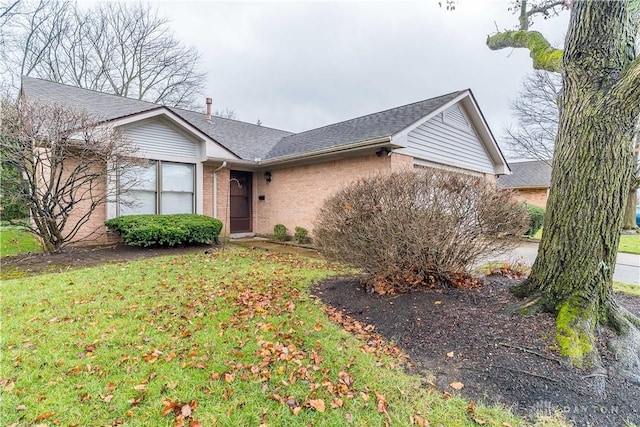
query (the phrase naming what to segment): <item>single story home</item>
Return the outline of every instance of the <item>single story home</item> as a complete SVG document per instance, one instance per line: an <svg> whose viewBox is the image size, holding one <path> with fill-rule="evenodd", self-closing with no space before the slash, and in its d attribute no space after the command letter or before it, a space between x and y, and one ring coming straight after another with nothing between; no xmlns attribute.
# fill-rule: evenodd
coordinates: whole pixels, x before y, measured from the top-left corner
<svg viewBox="0 0 640 427"><path fill-rule="evenodd" d="M549 191L551 179L551 169L550 162L538 160L534 161L511 162L510 166L512 174L499 177L497 182L499 186L515 190L518 199L539 207L546 208L547 199Z"/></svg>
<svg viewBox="0 0 640 427"><path fill-rule="evenodd" d="M140 213L197 213L220 218L224 224L224 233L234 236L272 233L275 224L281 223L291 230L298 225L313 231L315 218L325 199L357 178L384 171L391 172L406 168L436 167L491 179L510 173L509 167L471 91L466 89L298 133L212 116L210 97L203 106L203 112L188 111L24 76L22 83L22 95L27 101L62 104L101 118L108 125L119 128L138 148L139 156L149 160L145 170L143 184L127 195L140 201L134 209L115 199L94 213L81 238L103 228L105 220L116 216Z"/></svg>

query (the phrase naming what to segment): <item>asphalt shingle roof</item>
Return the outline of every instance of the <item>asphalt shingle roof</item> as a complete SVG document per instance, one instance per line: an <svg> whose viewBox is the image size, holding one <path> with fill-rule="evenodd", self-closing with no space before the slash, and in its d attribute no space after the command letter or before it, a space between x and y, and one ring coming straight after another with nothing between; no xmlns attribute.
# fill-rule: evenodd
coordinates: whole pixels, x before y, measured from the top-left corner
<svg viewBox="0 0 640 427"><path fill-rule="evenodd" d="M183 119L243 159L252 160L256 158L264 158L269 150L282 138L293 133L239 121L212 116L211 123L206 123L206 114L182 109L163 106L148 102L76 87L30 77L22 77L23 90L28 100L40 103L55 103L67 105L71 108L94 116L100 120L112 120L143 112L161 108L166 108L178 115Z"/></svg>
<svg viewBox="0 0 640 427"><path fill-rule="evenodd" d="M269 152L267 158L275 158L316 151L393 135L403 129L436 110L465 91L456 91L448 94L371 114L285 137Z"/></svg>
<svg viewBox="0 0 640 427"><path fill-rule="evenodd" d="M524 162L509 163L512 174L500 176L497 182L499 186L510 188L524 188L549 187L551 178L551 168L547 163L540 161L528 161Z"/></svg>
<svg viewBox="0 0 640 427"><path fill-rule="evenodd" d="M28 101L39 103L53 103L65 105L74 110L85 112L101 120L110 120L162 107L157 104L76 87L40 79L24 76L22 80L22 89Z"/></svg>
<svg viewBox="0 0 640 427"><path fill-rule="evenodd" d="M30 77L22 77L23 92L28 100L43 103L57 103L67 105L71 108L91 114L100 120L113 120L148 111L165 108L173 112L193 126L244 160L269 159L303 154L383 137L391 136L441 107L464 92L459 91L352 119L296 134L285 131L234 120L215 117L211 117L211 123L206 122L205 114L197 112L164 106L148 102L71 86Z"/></svg>
<svg viewBox="0 0 640 427"><path fill-rule="evenodd" d="M282 138L293 134L289 132L235 120L222 118L214 116L211 117L211 123L207 123L205 114L186 110L172 108L171 110L243 159L252 160L256 158L265 159L268 153Z"/></svg>

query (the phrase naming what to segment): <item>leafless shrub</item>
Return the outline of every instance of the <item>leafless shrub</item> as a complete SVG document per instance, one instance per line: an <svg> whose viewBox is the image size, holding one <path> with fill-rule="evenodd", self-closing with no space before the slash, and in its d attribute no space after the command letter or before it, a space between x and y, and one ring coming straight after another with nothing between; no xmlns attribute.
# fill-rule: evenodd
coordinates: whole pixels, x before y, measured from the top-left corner
<svg viewBox="0 0 640 427"><path fill-rule="evenodd" d="M502 252L513 247L516 240L526 229L528 221L526 211L511 196L510 192L499 189L487 180L469 176L430 169L420 172L407 171L362 179L344 189L326 201L320 212L314 233L320 249L329 257L360 268L369 275L369 284L379 293L403 292L414 287L427 286L443 281L465 285L468 272L476 261L491 254Z"/></svg>

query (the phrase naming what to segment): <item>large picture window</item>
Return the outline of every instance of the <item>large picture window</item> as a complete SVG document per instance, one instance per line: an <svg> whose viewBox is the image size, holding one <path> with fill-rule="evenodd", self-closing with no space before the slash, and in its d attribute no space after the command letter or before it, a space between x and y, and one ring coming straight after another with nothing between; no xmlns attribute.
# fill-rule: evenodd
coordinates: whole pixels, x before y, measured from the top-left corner
<svg viewBox="0 0 640 427"><path fill-rule="evenodd" d="M135 166L121 176L121 188L127 187L127 191L120 195L118 215L147 214L158 214L194 213L194 196L195 168L193 164L187 164L159 161L150 161L147 165ZM127 185L130 181L134 184Z"/></svg>

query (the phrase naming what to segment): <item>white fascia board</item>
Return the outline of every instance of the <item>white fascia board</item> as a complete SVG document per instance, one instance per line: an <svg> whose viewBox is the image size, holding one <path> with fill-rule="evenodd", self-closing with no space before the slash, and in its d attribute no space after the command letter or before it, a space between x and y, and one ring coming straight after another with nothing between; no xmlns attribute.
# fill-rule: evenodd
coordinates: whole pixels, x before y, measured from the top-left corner
<svg viewBox="0 0 640 427"><path fill-rule="evenodd" d="M510 169L507 162L494 137L484 117L471 92L469 92L469 96L462 100L462 104L466 111L480 140L481 140L494 164L495 173L498 175L510 174Z"/></svg>
<svg viewBox="0 0 640 427"><path fill-rule="evenodd" d="M330 155L347 151L355 150L368 147L389 145L392 140L389 136L377 138L344 145L343 146L331 147L311 152L291 155L261 161L259 165L266 166L287 163L298 160L313 159L321 156ZM393 146L389 148L399 148L399 146Z"/></svg>
<svg viewBox="0 0 640 427"><path fill-rule="evenodd" d="M206 134L202 132L190 123L179 116L166 107L162 107L110 121L109 122L112 126L117 127L142 121L147 119L166 116L175 125L183 131L193 136L205 144L204 157L213 157L222 158L229 160L239 159L239 157L232 153Z"/></svg>

